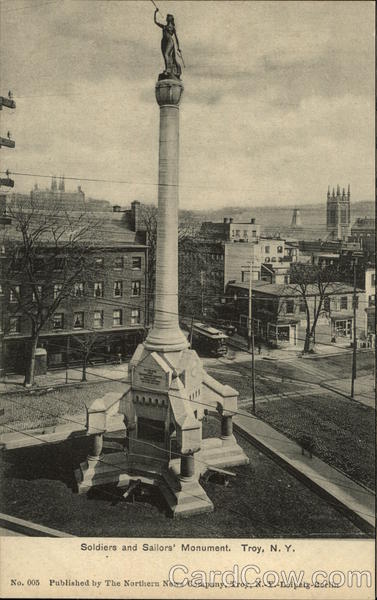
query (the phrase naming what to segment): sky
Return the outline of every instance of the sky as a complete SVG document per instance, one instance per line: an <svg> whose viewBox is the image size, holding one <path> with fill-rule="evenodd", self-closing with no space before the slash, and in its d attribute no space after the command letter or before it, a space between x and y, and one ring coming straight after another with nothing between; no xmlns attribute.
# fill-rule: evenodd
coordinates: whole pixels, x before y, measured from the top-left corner
<svg viewBox="0 0 377 600"><path fill-rule="evenodd" d="M162 14L173 13L186 67L182 75L185 89L180 109L180 207L186 209L208 209L226 206L247 207L324 202L328 185L345 187L350 183L353 200L373 200L374 193L374 3L365 1L283 2L170 1L156 0ZM154 7L150 1L52 0L1 0L2 67L0 73L1 94L13 92L18 108L1 112L0 132L4 137L9 129L16 142L16 149L1 148L1 170L35 174L122 181L128 183L66 182L66 190L81 184L86 194L125 206L136 199L146 202L157 202L159 109L154 98L154 84L164 65L160 49L161 30L153 24ZM15 176L15 191L28 192L36 182L42 188L51 184L49 179Z"/></svg>

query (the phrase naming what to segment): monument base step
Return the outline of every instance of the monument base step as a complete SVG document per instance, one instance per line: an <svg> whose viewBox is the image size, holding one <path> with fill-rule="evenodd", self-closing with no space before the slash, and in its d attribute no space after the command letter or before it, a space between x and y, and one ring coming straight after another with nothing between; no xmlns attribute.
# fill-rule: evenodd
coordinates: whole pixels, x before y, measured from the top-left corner
<svg viewBox="0 0 377 600"><path fill-rule="evenodd" d="M179 480L175 481L171 474L168 474L163 485L159 488L169 508L170 512L173 517L184 516L189 516L195 514L211 512L214 510L214 506L197 479L183 482Z"/></svg>
<svg viewBox="0 0 377 600"><path fill-rule="evenodd" d="M244 451L242 449L236 442L235 437L229 441L228 440L222 441L223 443L216 446L209 444L206 448L205 439L201 450L198 454L198 460L202 461L206 465L219 468L226 468L248 464L250 462ZM206 468L201 472L205 472Z"/></svg>
<svg viewBox="0 0 377 600"><path fill-rule="evenodd" d="M129 476L127 473L127 455L123 452L116 452L101 457L97 460L87 460L80 464L79 468L75 470L75 477L77 485L77 490L79 494L86 493L91 487L113 483L127 485L129 481Z"/></svg>

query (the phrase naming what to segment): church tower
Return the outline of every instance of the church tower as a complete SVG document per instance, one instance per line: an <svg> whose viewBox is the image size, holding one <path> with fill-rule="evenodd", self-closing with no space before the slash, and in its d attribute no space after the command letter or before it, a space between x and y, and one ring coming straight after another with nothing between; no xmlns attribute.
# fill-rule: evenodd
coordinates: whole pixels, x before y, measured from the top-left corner
<svg viewBox="0 0 377 600"><path fill-rule="evenodd" d="M335 240L342 240L347 239L350 231L350 186L349 184L347 194L344 187L341 193L339 184L337 186L336 195L334 187L331 194L330 190L330 186L328 187L327 198L327 229L329 238Z"/></svg>

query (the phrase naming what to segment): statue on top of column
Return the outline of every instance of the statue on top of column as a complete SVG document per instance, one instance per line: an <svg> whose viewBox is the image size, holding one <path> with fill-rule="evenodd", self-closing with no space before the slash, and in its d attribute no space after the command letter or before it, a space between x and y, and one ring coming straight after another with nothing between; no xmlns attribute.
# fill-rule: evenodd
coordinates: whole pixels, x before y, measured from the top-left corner
<svg viewBox="0 0 377 600"><path fill-rule="evenodd" d="M181 52L175 27L174 16L169 13L166 17L166 24L162 24L158 22L156 17L159 10L157 7L154 14L154 23L163 30L163 33L161 43L161 49L165 64L165 70L159 77L159 79L173 78L180 79L181 73L182 72L181 65L177 62L176 53L181 56Z"/></svg>

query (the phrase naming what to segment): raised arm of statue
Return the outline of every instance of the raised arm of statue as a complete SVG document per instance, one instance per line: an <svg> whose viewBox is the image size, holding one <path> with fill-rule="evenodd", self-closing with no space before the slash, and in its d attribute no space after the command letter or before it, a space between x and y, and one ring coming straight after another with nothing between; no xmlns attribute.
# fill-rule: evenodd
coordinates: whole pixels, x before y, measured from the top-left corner
<svg viewBox="0 0 377 600"><path fill-rule="evenodd" d="M159 11L160 10L156 8L154 14L154 23L158 26L163 29L164 27L164 25L160 24L157 20L156 16Z"/></svg>

